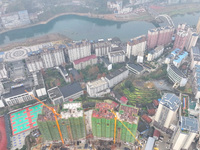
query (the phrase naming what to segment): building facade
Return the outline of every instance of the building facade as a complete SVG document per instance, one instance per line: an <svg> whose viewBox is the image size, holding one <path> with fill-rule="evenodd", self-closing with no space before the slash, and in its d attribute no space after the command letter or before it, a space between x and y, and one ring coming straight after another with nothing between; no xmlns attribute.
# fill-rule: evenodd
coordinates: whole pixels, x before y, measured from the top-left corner
<svg viewBox="0 0 200 150"><path fill-rule="evenodd" d="M92 46L93 50L94 50L97 57L100 56L98 57L104 56L109 54L107 53L111 51L111 41L105 41L101 39L99 40L98 41L93 43Z"/></svg>
<svg viewBox="0 0 200 150"><path fill-rule="evenodd" d="M192 47L196 46L197 41L199 36L199 34L197 34L197 33L193 28L189 28L188 31L188 39L186 43L186 49L189 53L190 52Z"/></svg>
<svg viewBox="0 0 200 150"><path fill-rule="evenodd" d="M188 52L184 51L181 52L181 53L174 58L173 63L177 68L181 66L180 65L184 63L184 62L188 56Z"/></svg>
<svg viewBox="0 0 200 150"><path fill-rule="evenodd" d="M38 97L46 96L47 94L46 90L45 85L42 74L40 73L42 72L36 72L38 73L34 73L33 76L34 81L35 91Z"/></svg>
<svg viewBox="0 0 200 150"><path fill-rule="evenodd" d="M0 63L0 79L3 79L8 78L8 74L4 63Z"/></svg>
<svg viewBox="0 0 200 150"><path fill-rule="evenodd" d="M105 77L106 81L107 81L110 88L114 86L122 81L128 77L129 71L130 70L126 69L126 67L123 67L109 74Z"/></svg>
<svg viewBox="0 0 200 150"><path fill-rule="evenodd" d="M84 69L88 66L91 65L91 66L95 64L97 64L97 59L96 55L91 55L83 58L77 59L79 60L74 60L73 63L74 68L78 70Z"/></svg>
<svg viewBox="0 0 200 150"><path fill-rule="evenodd" d="M87 88L87 93L88 93L90 97L100 97L106 94L110 93L110 91L108 83L104 77L103 77L99 79L94 81L88 82L86 86Z"/></svg>
<svg viewBox="0 0 200 150"><path fill-rule="evenodd" d="M70 62L73 62L74 60L78 60L78 59L86 57L91 55L91 43L89 41L85 40L83 41L82 41L70 43L67 44L67 52Z"/></svg>
<svg viewBox="0 0 200 150"><path fill-rule="evenodd" d="M187 76L182 72L181 72L179 68L178 68L172 64L168 64L167 71L168 76L169 78L174 84L175 85L182 87L184 87L186 84L188 80Z"/></svg>
<svg viewBox="0 0 200 150"><path fill-rule="evenodd" d="M199 99L200 97L200 65L195 65L195 68L194 66L192 77L193 77L192 80L193 85L192 88L193 94L195 95L195 99Z"/></svg>
<svg viewBox="0 0 200 150"><path fill-rule="evenodd" d="M176 35L174 44L173 48L175 49L176 48L180 48L178 49L183 50L186 44L188 37L188 32L184 30L179 30Z"/></svg>
<svg viewBox="0 0 200 150"><path fill-rule="evenodd" d="M195 66L196 65L200 65L200 49L197 47L192 47L191 49L191 53L190 54L191 60L190 69L193 70Z"/></svg>
<svg viewBox="0 0 200 150"><path fill-rule="evenodd" d="M142 56L143 56L146 49L146 47L147 39L145 35L143 35L138 37L137 37L130 40L127 44L127 49L126 54L127 52L127 56L130 60L130 57L131 55L136 56L143 54Z"/></svg>
<svg viewBox="0 0 200 150"><path fill-rule="evenodd" d="M125 51L123 50L119 51L113 51L108 53L109 62L113 64L116 63L120 63L125 62Z"/></svg>
<svg viewBox="0 0 200 150"><path fill-rule="evenodd" d="M196 27L196 29L198 34L200 34L200 16Z"/></svg>
<svg viewBox="0 0 200 150"><path fill-rule="evenodd" d="M147 59L147 61L151 61L159 57L163 54L164 50L164 46L160 46L156 47L153 51L152 49L148 54Z"/></svg>

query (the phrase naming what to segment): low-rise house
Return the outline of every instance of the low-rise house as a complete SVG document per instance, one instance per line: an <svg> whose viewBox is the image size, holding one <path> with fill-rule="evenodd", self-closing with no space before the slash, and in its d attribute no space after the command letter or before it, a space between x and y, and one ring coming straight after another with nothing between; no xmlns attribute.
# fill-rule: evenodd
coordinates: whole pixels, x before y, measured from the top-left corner
<svg viewBox="0 0 200 150"><path fill-rule="evenodd" d="M144 69L142 65L138 64L132 64L134 63L130 64L126 64L128 65L126 66L130 73L132 73L136 75L139 75L143 73L144 71Z"/></svg>
<svg viewBox="0 0 200 150"><path fill-rule="evenodd" d="M88 66L91 65L91 66L97 63L97 59L96 55L91 55L83 58L77 59L79 60L74 60L73 63L74 68L78 70L84 69Z"/></svg>

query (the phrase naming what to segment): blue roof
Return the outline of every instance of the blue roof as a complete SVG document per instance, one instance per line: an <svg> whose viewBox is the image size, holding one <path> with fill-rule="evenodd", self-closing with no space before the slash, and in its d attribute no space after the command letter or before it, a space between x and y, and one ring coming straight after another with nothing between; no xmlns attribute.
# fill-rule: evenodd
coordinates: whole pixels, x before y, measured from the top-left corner
<svg viewBox="0 0 200 150"><path fill-rule="evenodd" d="M177 47L175 50L170 53L173 55L177 55L180 51L179 47L178 49Z"/></svg>
<svg viewBox="0 0 200 150"><path fill-rule="evenodd" d="M5 52L0 52L0 55L4 55Z"/></svg>
<svg viewBox="0 0 200 150"><path fill-rule="evenodd" d="M180 63L182 60L188 56L188 52L184 51L182 52L181 53L181 54L177 56L174 60L174 62Z"/></svg>

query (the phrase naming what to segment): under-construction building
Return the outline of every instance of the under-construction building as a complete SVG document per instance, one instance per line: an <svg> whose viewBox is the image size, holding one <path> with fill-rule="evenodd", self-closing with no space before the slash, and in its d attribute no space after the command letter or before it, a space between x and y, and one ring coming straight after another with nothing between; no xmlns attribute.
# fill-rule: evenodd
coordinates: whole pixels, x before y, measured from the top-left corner
<svg viewBox="0 0 200 150"><path fill-rule="evenodd" d="M61 117L60 119L58 116L58 121L61 131L63 138L66 143L75 141L80 140L84 140L86 136L85 129L85 125L83 115L83 110L81 104L82 103L68 103L63 105L63 109L60 111ZM39 115L37 120L39 129L40 129L42 136L46 141L60 142L61 140L59 133L54 116L54 115L48 108L44 107L43 108L43 114ZM58 109L55 105L53 109L58 110Z"/></svg>
<svg viewBox="0 0 200 150"><path fill-rule="evenodd" d="M96 139L113 140L114 136L115 121L115 117L111 110L114 109L114 105L113 104L103 103L97 103L95 109L94 111L93 109L92 120L92 128L93 134ZM138 111L138 109L128 105L121 105L118 112L117 113L118 118L123 122L123 124L118 120L117 119L116 126L116 138L115 136L116 142L124 142L133 143L135 140L133 136L131 134L123 125L124 123L126 127L128 127L131 132L136 136L137 127L139 119L138 115L137 117Z"/></svg>

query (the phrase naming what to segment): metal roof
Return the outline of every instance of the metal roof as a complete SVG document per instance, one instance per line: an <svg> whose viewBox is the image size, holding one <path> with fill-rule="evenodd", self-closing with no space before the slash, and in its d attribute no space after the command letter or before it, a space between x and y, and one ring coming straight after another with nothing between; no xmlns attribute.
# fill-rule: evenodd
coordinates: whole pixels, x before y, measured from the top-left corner
<svg viewBox="0 0 200 150"><path fill-rule="evenodd" d="M155 140L153 137L149 137L147 141L147 143L145 149L146 150L153 150L154 146Z"/></svg>
<svg viewBox="0 0 200 150"><path fill-rule="evenodd" d="M182 115L181 120L181 129L182 131L186 130L190 132L197 133L198 133L199 129L198 120L195 118L183 117Z"/></svg>
<svg viewBox="0 0 200 150"><path fill-rule="evenodd" d="M126 71L128 70L125 68L125 66L107 75L106 78L110 80L121 74Z"/></svg>
<svg viewBox="0 0 200 150"><path fill-rule="evenodd" d="M61 92L65 99L66 96L67 97L68 97L81 91L82 91L82 89L80 83L75 83L61 87L59 87L59 88Z"/></svg>
<svg viewBox="0 0 200 150"><path fill-rule="evenodd" d="M171 93L165 93L162 98L160 102L160 104L164 105L165 106L170 109L170 110L175 111L180 107L181 103L181 101L175 94Z"/></svg>

